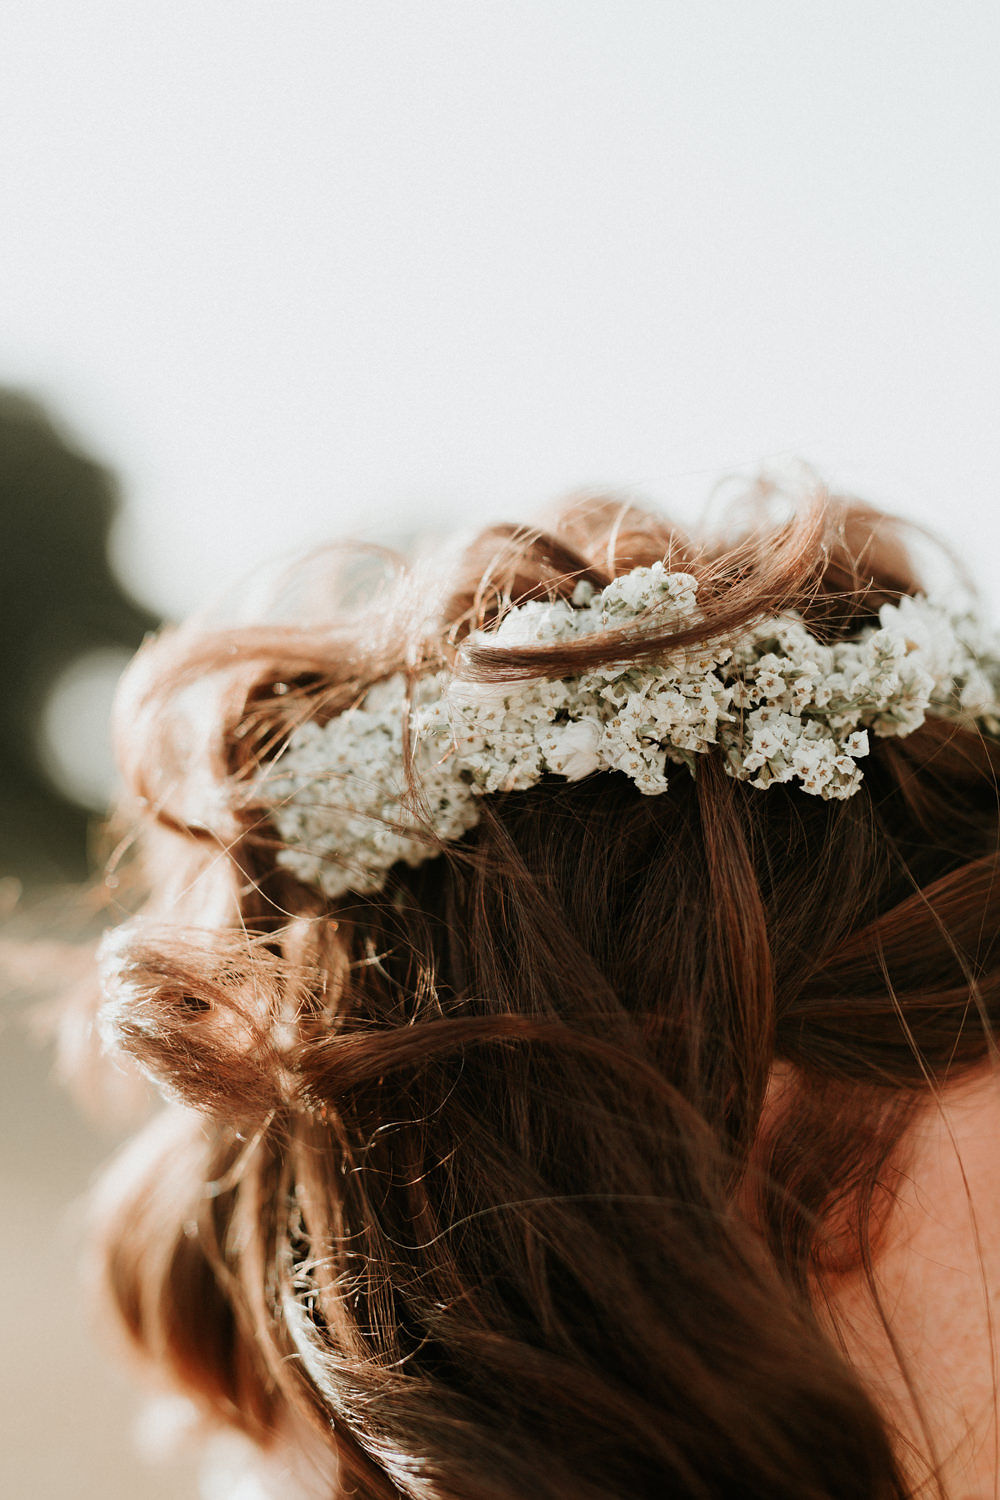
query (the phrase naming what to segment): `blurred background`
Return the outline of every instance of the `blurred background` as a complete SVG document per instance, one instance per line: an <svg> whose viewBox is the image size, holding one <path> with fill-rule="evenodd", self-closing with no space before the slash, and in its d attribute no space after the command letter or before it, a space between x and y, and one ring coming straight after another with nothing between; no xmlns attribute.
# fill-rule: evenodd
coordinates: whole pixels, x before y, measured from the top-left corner
<svg viewBox="0 0 1000 1500"><path fill-rule="evenodd" d="M791 0L419 0L54 0L0 11L0 585L5 691L0 700L0 908L11 923L59 884L81 880L112 782L106 723L113 682L145 631L227 589L257 563L339 533L382 539L432 523L524 517L566 490L594 485L646 496L690 519L724 478L809 463L829 482L935 526L966 555L981 586L996 599L1000 489L1000 13L992 0L846 0L808 7ZM29 1045L14 996L2 1011L3 1271L0 1491L44 1499L195 1496L194 1476L183 1464L150 1469L136 1453L129 1383L88 1337L73 1268L82 1193L115 1134L82 1121L51 1081L49 1055Z"/></svg>

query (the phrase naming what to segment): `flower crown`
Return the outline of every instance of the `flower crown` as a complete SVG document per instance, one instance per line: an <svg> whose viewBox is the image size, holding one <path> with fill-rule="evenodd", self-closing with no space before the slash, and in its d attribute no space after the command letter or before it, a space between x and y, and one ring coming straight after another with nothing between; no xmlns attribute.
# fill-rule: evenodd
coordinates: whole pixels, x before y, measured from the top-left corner
<svg viewBox="0 0 1000 1500"><path fill-rule="evenodd" d="M414 866L439 854L441 843L458 840L479 821L482 796L532 787L550 774L574 781L598 771L619 771L648 796L668 790L667 764L696 769L697 757L718 745L728 774L760 788L796 780L805 792L828 799L853 796L863 780L858 761L869 752L869 736L905 736L919 728L928 712L1000 733L1000 642L973 616L920 597L906 596L879 611L879 627L867 627L854 639L827 645L818 640L795 614L769 619L729 638L668 652L655 661L601 665L564 678L481 684L442 669L410 681L401 671L371 687L361 701L324 725L311 720L294 729L280 755L257 776L253 790L283 841L277 863L331 897L378 892L397 860ZM471 643L518 647L575 640L636 621L683 628L699 621L696 578L658 563L634 569L599 592L582 580L569 600L530 601L510 609L495 630L474 632ZM412 779L407 781L405 734Z"/></svg>

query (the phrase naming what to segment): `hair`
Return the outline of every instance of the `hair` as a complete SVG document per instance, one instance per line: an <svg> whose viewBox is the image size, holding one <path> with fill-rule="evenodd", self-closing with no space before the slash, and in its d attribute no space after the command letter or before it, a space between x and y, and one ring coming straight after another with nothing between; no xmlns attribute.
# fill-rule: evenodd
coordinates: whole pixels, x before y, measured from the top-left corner
<svg viewBox="0 0 1000 1500"><path fill-rule="evenodd" d="M416 869L397 864L381 893L330 900L280 866L280 842L255 794L255 774L305 718L330 719L386 675L451 662L468 636L526 598L568 597L580 577L600 586L658 558L698 576L702 624L629 635L636 659L793 609L831 642L875 621L880 604L920 590L903 527L818 487L788 518L755 508L700 542L633 503L574 500L545 530L494 526L429 572L386 561L387 579L289 624L171 630L144 646L124 687L118 714L119 751L141 836L149 905L116 934L105 969L104 1032L158 1081L171 1103L140 1141L104 1213L105 1283L130 1340L209 1414L268 1448L304 1431L320 1455L321 1493L370 1500L661 1500L661 1496L820 1500L910 1495L898 1438L838 1346L822 1307L828 1278L874 1261L892 1204L885 1169L905 1151L905 1128L936 1089L987 1060L1000 1001L997 743L933 716L906 738L876 740L855 797L828 802L785 784L762 791L728 777L715 751L649 798L615 772L484 798L479 826ZM484 681L570 673L623 657L620 640L591 636L553 646L467 645L466 671Z"/></svg>

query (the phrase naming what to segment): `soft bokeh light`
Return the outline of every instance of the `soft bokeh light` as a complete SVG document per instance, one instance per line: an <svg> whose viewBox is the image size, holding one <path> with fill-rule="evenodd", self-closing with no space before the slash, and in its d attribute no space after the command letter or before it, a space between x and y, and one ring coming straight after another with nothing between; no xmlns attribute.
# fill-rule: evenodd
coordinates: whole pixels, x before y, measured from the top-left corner
<svg viewBox="0 0 1000 1500"><path fill-rule="evenodd" d="M39 756L44 769L59 788L74 800L98 813L106 811L116 784L110 734L111 708L117 683L131 655L116 648L98 648L75 658L55 680L46 700L39 727Z"/></svg>

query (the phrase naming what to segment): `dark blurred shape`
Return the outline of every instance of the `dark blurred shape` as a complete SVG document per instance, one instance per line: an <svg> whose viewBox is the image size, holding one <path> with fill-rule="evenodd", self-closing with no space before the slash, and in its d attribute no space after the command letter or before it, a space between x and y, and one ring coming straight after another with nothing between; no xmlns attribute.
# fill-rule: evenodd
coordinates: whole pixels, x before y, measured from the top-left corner
<svg viewBox="0 0 1000 1500"><path fill-rule="evenodd" d="M53 681L77 656L100 647L134 649L159 620L127 596L111 569L107 553L108 534L120 500L116 481L108 470L82 450L37 401L19 392L0 389L0 637L3 643L3 688L0 692L0 874L34 884L81 878L87 871L88 839L93 816L54 786L39 763L37 747L38 720Z"/></svg>

